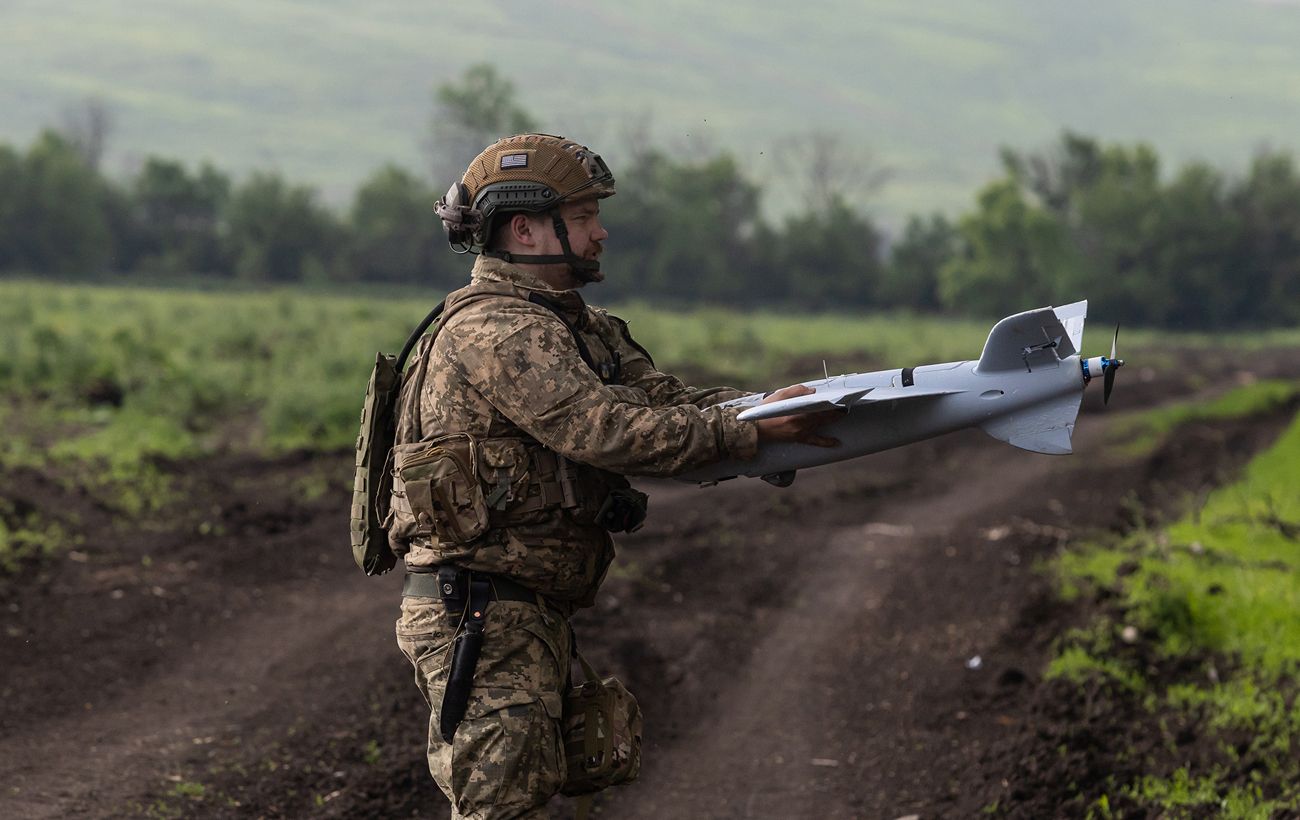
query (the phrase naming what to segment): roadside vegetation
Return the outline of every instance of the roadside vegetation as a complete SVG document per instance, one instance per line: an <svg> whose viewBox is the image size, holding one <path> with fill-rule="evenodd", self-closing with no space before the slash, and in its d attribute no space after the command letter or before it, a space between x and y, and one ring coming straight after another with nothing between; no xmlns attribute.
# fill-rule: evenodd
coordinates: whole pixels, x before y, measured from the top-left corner
<svg viewBox="0 0 1300 820"><path fill-rule="evenodd" d="M1297 384L1286 380L1262 380L1230 391L1208 402L1189 400L1176 401L1121 422L1111 428L1110 435L1118 450L1128 455L1140 455L1153 451L1182 425L1194 422L1241 418L1264 414L1292 402L1297 394Z"/></svg>
<svg viewBox="0 0 1300 820"><path fill-rule="evenodd" d="M429 290L379 298L281 288L212 291L0 281L0 421L8 432L0 441L0 466L7 472L23 469L56 477L61 486L84 493L122 520L137 520L175 501L168 463L226 453L274 455L291 451L336 452L353 446L360 403L376 349L395 353L441 293ZM903 315L817 316L708 309L678 312L631 304L619 310L662 367L692 377L762 389L774 378L811 379L821 375L824 356L836 372L881 366L885 363L976 356L987 331L984 323L922 319ZM0 501L0 570L12 569L28 556L74 548L77 521L54 520L12 501Z"/></svg>
<svg viewBox="0 0 1300 820"><path fill-rule="evenodd" d="M0 414L8 434L0 443L0 466L48 471L121 517L137 517L165 506L173 498L165 462L228 453L275 455L300 449L324 453L352 447L360 401L376 349L395 353L441 292L407 289L382 298L288 288L203 290L73 285L13 280L0 282ZM765 390L778 380L810 380L822 375L823 361L831 373L977 357L989 329L987 321L943 319L893 312L821 314L705 308L670 310L634 303L615 307L662 368L695 379ZM0 508L0 564L42 549L67 549L76 523L38 519L33 511ZM1168 344L1244 346L1255 340L1254 334L1214 338L1125 331L1126 354L1136 361ZM1092 352L1100 352L1106 339L1094 328L1088 338ZM1300 343L1294 332L1274 331L1273 341Z"/></svg>
<svg viewBox="0 0 1300 820"><path fill-rule="evenodd" d="M1269 818L1300 809L1300 602L1300 419L1296 418L1271 448L1250 462L1238 479L1199 498L1183 518L1166 525L1141 528L1112 543L1095 544L1063 554L1056 566L1066 598L1090 597L1099 603L1095 621L1063 638L1047 675L1076 682L1094 715L1103 712L1105 703L1127 702L1159 738L1151 747L1129 748L1122 742L1102 752L1132 776L1113 777L1106 792L1093 798L1090 817L1112 817L1155 811L1163 816ZM1178 423L1204 419L1251 418L1296 402L1300 384L1261 382L1232 392L1207 406L1178 405L1147 414L1128 428L1142 448L1177 432Z"/></svg>
<svg viewBox="0 0 1300 820"><path fill-rule="evenodd" d="M208 292L119 287L92 287L16 281L0 282L0 390L14 425L27 434L7 437L3 450L6 460L94 456L116 466L136 464L143 456L184 457L218 448L275 452L293 448L338 449L353 443L358 406L375 350L394 352L442 294L434 291L386 299L314 293L290 289ZM632 304L618 309L661 366L760 388L763 380L805 361L803 379L820 375L822 354L846 367L914 357L969 357L977 354L988 327L983 323L897 316L818 316L709 309L678 312Z"/></svg>

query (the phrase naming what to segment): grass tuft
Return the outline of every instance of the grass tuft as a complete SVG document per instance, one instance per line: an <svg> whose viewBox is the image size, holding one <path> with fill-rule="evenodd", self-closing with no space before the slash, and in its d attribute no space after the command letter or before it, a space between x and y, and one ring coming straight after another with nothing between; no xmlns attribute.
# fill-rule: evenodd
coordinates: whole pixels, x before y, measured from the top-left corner
<svg viewBox="0 0 1300 820"><path fill-rule="evenodd" d="M1233 418L1242 418L1264 413L1283 406L1294 399L1299 389L1295 381L1281 380L1263 380L1234 389L1208 403L1189 399L1141 414L1127 421L1116 424L1110 432L1113 441L1123 442L1122 451L1131 456L1144 455L1154 450L1179 426L1193 422Z"/></svg>
<svg viewBox="0 0 1300 820"><path fill-rule="evenodd" d="M1145 806L1182 816L1188 811L1238 818L1269 817L1280 810L1300 810L1300 702L1294 681L1300 669L1300 545L1300 420L1298 416L1273 446L1250 463L1239 480L1210 494L1194 512L1159 532L1140 531L1114 543L1095 545L1064 555L1055 566L1066 594L1077 597L1087 590L1105 591L1112 601L1111 614L1065 641L1050 665L1047 675L1082 682L1099 674L1142 696L1146 709L1163 720L1172 715L1208 734L1219 763L1194 770L1182 765L1162 772L1157 764L1137 781L1125 784L1121 793ZM1295 386L1262 383L1199 411L1184 407L1158 413L1146 428L1164 434L1186 420L1246 415L1290 401ZM1174 683L1152 692L1152 657L1166 669L1182 670ZM1127 643L1146 643L1120 651L1108 640L1116 618L1128 625Z"/></svg>

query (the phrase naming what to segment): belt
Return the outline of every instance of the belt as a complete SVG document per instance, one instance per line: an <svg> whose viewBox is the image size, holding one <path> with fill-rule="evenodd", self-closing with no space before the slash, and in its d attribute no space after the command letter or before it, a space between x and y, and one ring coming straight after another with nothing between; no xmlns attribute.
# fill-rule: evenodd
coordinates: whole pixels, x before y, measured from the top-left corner
<svg viewBox="0 0 1300 820"><path fill-rule="evenodd" d="M538 603L539 595L534 591L523 585L504 576L474 571L473 576L477 579L489 580L490 588L489 600L514 601ZM419 597L440 598L444 596L439 588L439 577L436 566L424 570L408 569L403 586L403 597Z"/></svg>

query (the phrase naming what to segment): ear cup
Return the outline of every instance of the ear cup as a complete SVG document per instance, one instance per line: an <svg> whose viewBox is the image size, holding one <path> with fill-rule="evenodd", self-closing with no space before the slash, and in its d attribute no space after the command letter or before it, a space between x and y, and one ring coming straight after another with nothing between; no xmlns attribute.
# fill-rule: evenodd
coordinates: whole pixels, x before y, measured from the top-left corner
<svg viewBox="0 0 1300 820"><path fill-rule="evenodd" d="M468 188L460 182L452 184L438 203L438 212L452 213L461 207L470 205Z"/></svg>
<svg viewBox="0 0 1300 820"><path fill-rule="evenodd" d="M461 228L448 228L448 240L451 245L467 245L471 244L473 240L472 233Z"/></svg>
<svg viewBox="0 0 1300 820"><path fill-rule="evenodd" d="M468 187L457 181L450 187L445 195L437 202L435 209L447 232L449 242L453 247L462 246L468 248L474 241L473 233L481 219L475 219L476 212L472 210Z"/></svg>

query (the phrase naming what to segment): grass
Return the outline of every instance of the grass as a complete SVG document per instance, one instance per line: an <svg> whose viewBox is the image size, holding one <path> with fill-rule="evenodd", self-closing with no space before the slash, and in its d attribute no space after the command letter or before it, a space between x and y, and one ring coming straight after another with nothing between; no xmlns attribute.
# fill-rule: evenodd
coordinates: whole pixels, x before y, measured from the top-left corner
<svg viewBox="0 0 1300 820"><path fill-rule="evenodd" d="M1223 788L1214 774L1198 777L1192 775L1186 767L1180 767L1167 778L1148 777L1130 791L1131 795L1154 807L1170 810L1184 809L1194 807L1213 810L1220 820L1267 820L1285 806L1277 801L1265 799L1259 786Z"/></svg>
<svg viewBox="0 0 1300 820"><path fill-rule="evenodd" d="M0 280L0 420L13 432L0 447L0 463L94 460L105 465L107 476L134 474L149 457L187 458L222 447L274 452L297 448L338 449L352 445L360 397L376 349L395 351L441 293L411 292L383 298L287 289L203 292L146 287L92 287ZM616 308L664 370L682 370L752 389L770 388L777 377L808 379L820 376L823 356L837 373L907 363L977 358L989 328L989 322L892 315L802 315L772 310L749 313L712 309L669 311L632 303ZM1165 338L1137 333L1134 346Z"/></svg>
<svg viewBox="0 0 1300 820"><path fill-rule="evenodd" d="M1211 811L1222 817L1270 817L1276 811L1300 809L1300 702L1295 682L1300 669L1300 474L1300 420L1298 416L1273 446L1250 462L1240 479L1211 493L1190 515L1158 531L1139 531L1111 545L1095 545L1063 555L1056 566L1067 597L1088 588L1108 590L1116 603L1111 612L1061 642L1059 653L1049 666L1048 675L1080 681L1100 676L1120 683L1154 715L1175 714L1202 725L1218 745L1219 764L1192 770L1183 765L1121 786L1121 793L1145 806L1174 812ZM1294 397L1296 385L1261 383L1233 393L1205 408L1173 407L1148 415L1145 428L1164 434L1187 420L1252 415ZM1129 642L1145 641L1156 657L1167 660L1188 659L1192 671L1159 690L1147 676L1147 663L1131 653L1116 651L1114 638L1124 628Z"/></svg>
<svg viewBox="0 0 1300 820"><path fill-rule="evenodd" d="M1117 423L1110 430L1112 441L1123 442L1121 449L1128 455L1133 456L1151 452L1175 429L1190 422L1247 417L1264 413L1282 406L1293 399L1297 393L1297 383L1287 380L1263 380L1236 388L1207 402L1190 399L1170 404Z"/></svg>
<svg viewBox="0 0 1300 820"><path fill-rule="evenodd" d="M778 373L805 380L822 376L820 357L825 357L832 373L882 368L901 361L941 361L978 358L991 324L981 321L926 318L890 314L840 315L811 315L765 310L748 313L715 309L668 311L635 304L617 307L614 312L628 321L636 338L652 352L659 367L670 371L683 368L710 371L740 386L761 389Z"/></svg>
<svg viewBox="0 0 1300 820"><path fill-rule="evenodd" d="M10 502L0 497L0 573L14 572L24 561L43 555L54 555L81 543L82 537L69 532L63 523L44 519L38 512L18 512Z"/></svg>
<svg viewBox="0 0 1300 820"><path fill-rule="evenodd" d="M1117 660L1106 657L1095 650L1078 645L1066 646L1051 662L1045 675L1049 679L1061 678L1078 683L1082 683L1097 676L1110 680L1127 690L1133 692L1139 692L1145 689L1145 685L1140 677Z"/></svg>
<svg viewBox="0 0 1300 820"><path fill-rule="evenodd" d="M376 349L394 352L442 293L424 292L372 297L298 290L193 291L147 287L101 287L0 280L0 421L7 433L0 441L0 468L39 470L62 481L67 489L86 492L128 522L161 509L176 499L167 460L193 461L223 451L269 455L299 449L329 452L353 447L360 404ZM773 312L748 315L717 310L670 312L632 304L621 310L665 370L684 369L705 380L764 389L780 374L796 370L804 380L820 375L822 355L844 369L887 360L977 355L986 329L979 323L877 316L795 316ZM0 509L0 570L70 542L58 525ZM302 492L316 496L328 490L329 477L305 477Z"/></svg>
<svg viewBox="0 0 1300 820"><path fill-rule="evenodd" d="M367 298L286 290L204 293L141 288L83 287L0 281L0 394L10 403L0 410L23 434L8 438L0 455L8 464L42 459L101 461L112 471L133 471L144 458L199 456L221 446L272 452L296 448L337 449L352 445L359 403L375 349L394 351L440 294L428 293L419 298ZM804 317L772 312L749 314L712 310L669 313L633 304L619 311L665 369L685 368L758 389L795 359L825 355L841 363L977 355L986 329L981 323L874 316ZM821 363L808 359L804 379L819 375Z"/></svg>
<svg viewBox="0 0 1300 820"><path fill-rule="evenodd" d="M296 448L335 449L351 446L361 393L376 349L395 351L441 293L409 292L383 298L287 289L203 292L143 287L94 287L0 280L0 415L13 434L0 447L2 461L95 459L109 465L109 472L134 471L145 457L185 458L227 447L273 452ZM616 308L664 370L681 370L752 389L769 388L780 373L803 380L820 376L822 357L837 372L919 362L977 358L988 331L989 322L878 314L810 316L770 310L746 313L713 309L669 311L634 303ZM1138 333L1128 335L1138 353L1147 345L1168 343L1168 336ZM1252 336L1218 338L1219 345L1245 344Z"/></svg>
<svg viewBox="0 0 1300 820"><path fill-rule="evenodd" d="M293 450L338 451L353 446L360 402L375 350L395 351L441 293L397 289L360 297L352 292L293 289L198 290L158 286L92 286L0 279L0 422L8 433L0 442L0 467L48 470L129 520L162 508L175 499L165 461L199 459L221 451L272 454ZM666 310L635 303L615 307L663 369L704 381L760 390L821 376L823 359L832 372L867 370L901 364L977 358L989 329L990 322L881 314L802 315L772 310L749 313L714 309ZM0 511L0 556L30 556L40 543L61 544L69 540L48 523L25 521ZM1152 361L1155 350L1182 340L1165 334L1126 332L1131 359ZM1253 344L1255 334L1215 338L1218 347ZM329 484L324 479L304 481L304 493L323 493Z"/></svg>

